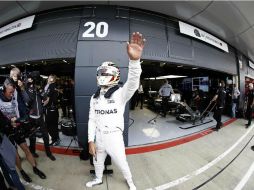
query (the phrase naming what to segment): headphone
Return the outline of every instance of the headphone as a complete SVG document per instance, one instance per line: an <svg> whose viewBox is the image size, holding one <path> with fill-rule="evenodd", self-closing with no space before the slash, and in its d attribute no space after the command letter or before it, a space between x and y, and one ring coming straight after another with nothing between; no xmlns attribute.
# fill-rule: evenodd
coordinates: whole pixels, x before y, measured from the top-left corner
<svg viewBox="0 0 254 190"><path fill-rule="evenodd" d="M14 87L15 87L15 83L12 78L6 78L3 84L3 92L5 92L8 85L9 87L10 85Z"/></svg>

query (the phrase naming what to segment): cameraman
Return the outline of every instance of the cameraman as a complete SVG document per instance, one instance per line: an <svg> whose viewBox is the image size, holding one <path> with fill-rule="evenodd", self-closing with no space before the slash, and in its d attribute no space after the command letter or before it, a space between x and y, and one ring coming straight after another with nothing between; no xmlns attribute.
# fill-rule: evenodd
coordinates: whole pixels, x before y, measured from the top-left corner
<svg viewBox="0 0 254 190"><path fill-rule="evenodd" d="M59 115L57 106L58 100L58 92L56 86L56 75L49 75L48 79L47 84L44 89L45 98L44 96L43 106L45 106L45 117L46 125L50 135L52 138L52 143L49 145L53 145L55 146L59 145L60 141L58 127L58 119Z"/></svg>
<svg viewBox="0 0 254 190"><path fill-rule="evenodd" d="M16 114L12 113L10 116L9 113L5 111L7 110L1 110L4 115L15 123L17 120L27 120L28 118L28 107L27 107L29 100L30 100L28 95L25 90L24 84L21 80L21 74L20 70L16 67L10 71L10 78L7 78L5 82L4 83L4 96L7 89L12 90L13 88L13 94L9 94L9 96L5 97L11 104L9 108L7 108ZM25 154L27 159L32 166L33 168L33 172L37 175L42 179L46 179L46 175L36 167L36 162L27 145L25 138L26 138L24 134L20 133L20 130L17 130L10 140L15 144L19 145ZM26 172L22 169L20 157L18 155L16 158L16 165L25 181L29 182L33 181L31 179Z"/></svg>
<svg viewBox="0 0 254 190"><path fill-rule="evenodd" d="M46 127L43 114L42 99L41 95L39 91L40 89L39 78L39 74L34 76L33 77L31 73L31 76L28 76L27 81L27 86L26 91L30 98L29 107L30 109L29 114L30 120L33 126L39 127L39 129L42 134L42 138L43 138L46 155L53 161L57 160L56 159L52 154L49 145L49 138L48 131ZM39 157L37 153L34 151L36 151L35 147L36 141L36 134L34 134L29 137L30 143L30 144L29 148L34 157Z"/></svg>

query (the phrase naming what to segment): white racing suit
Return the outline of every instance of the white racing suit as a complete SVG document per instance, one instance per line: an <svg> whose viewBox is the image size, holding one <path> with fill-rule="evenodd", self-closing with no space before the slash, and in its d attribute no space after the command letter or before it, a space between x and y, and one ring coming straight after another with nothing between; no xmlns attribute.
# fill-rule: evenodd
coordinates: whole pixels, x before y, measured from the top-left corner
<svg viewBox="0 0 254 190"><path fill-rule="evenodd" d="M124 121L124 112L126 103L128 102L138 88L139 84L140 76L142 71L141 69L140 60L135 60L137 61L130 60L129 64L129 68L128 77L126 83L112 94L110 98L105 98L103 92L100 92L99 98L91 98L90 105L89 119L88 126L88 142L95 142L96 146L97 156L96 154L97 159L93 158L96 176L98 179L102 179L104 167L104 162L108 153L110 155L113 161L121 170L127 182L132 182L132 177L127 161L125 151L125 147L123 139Z"/></svg>

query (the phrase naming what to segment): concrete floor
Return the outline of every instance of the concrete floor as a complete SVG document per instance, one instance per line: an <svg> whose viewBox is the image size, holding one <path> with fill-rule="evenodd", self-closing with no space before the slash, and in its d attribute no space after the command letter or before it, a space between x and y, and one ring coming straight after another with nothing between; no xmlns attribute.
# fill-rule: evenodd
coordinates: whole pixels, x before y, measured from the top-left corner
<svg viewBox="0 0 254 190"><path fill-rule="evenodd" d="M214 127L216 125L216 121L212 118L213 113L204 119L203 124L199 121L196 122L197 126L193 127L192 122L182 122L177 120L175 115L168 113L165 118L158 114L145 107L142 109L137 108L130 111L130 122L133 121L133 122L129 128L128 141L128 146L134 146L145 145L147 144L161 142L186 136L210 128ZM227 116L223 115L222 118L222 122L231 119ZM155 118L155 122L149 122Z"/></svg>
<svg viewBox="0 0 254 190"><path fill-rule="evenodd" d="M196 140L170 148L141 154L129 155L127 157L133 176L134 181L138 189L143 190L148 190L155 189L160 190L165 189L188 190L193 189L211 178L211 180L199 189L212 190L228 190L233 189L238 190L242 189L247 190L253 190L254 186L253 182L254 178L252 165L254 158L254 153L250 148L254 143L252 138L254 134L253 125L249 129L245 129L244 125L246 121L239 119L223 128L218 132L213 132ZM46 157L44 152L37 151L40 156L37 160L39 168L43 170L47 176L47 180L42 180L32 174L32 169L25 159L22 165L32 178L33 182L25 185L27 189L62 190L72 190L91 189L85 187L85 183L91 179L89 170L93 168L88 161L80 161L79 157L62 155L56 155L57 160L53 162ZM114 175L104 176L104 184L93 188L95 190L127 190L128 188L120 172L114 165L108 167L114 169ZM232 160L232 163L214 178L212 180L211 177L218 173ZM245 182L243 188L237 186L243 178ZM250 168L250 178L244 178L245 175ZM233 160L237 155L237 159Z"/></svg>

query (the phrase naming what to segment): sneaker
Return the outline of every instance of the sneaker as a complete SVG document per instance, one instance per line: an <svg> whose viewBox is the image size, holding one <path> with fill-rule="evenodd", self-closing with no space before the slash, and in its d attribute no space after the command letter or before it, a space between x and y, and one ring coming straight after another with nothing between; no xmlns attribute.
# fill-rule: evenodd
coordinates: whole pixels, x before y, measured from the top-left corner
<svg viewBox="0 0 254 190"><path fill-rule="evenodd" d="M20 173L21 174L23 179L27 182L29 183L33 181L32 180L24 170L21 170Z"/></svg>
<svg viewBox="0 0 254 190"><path fill-rule="evenodd" d="M37 175L42 179L46 179L46 175L36 167L33 167L33 172Z"/></svg>
<svg viewBox="0 0 254 190"><path fill-rule="evenodd" d="M46 156L53 161L54 161L57 159L53 156L55 155L49 154Z"/></svg>
<svg viewBox="0 0 254 190"><path fill-rule="evenodd" d="M86 183L86 187L92 187L96 185L101 185L103 183L101 179L95 178L93 180Z"/></svg>
<svg viewBox="0 0 254 190"><path fill-rule="evenodd" d="M245 124L246 127L244 128L247 128L251 125L249 124Z"/></svg>
<svg viewBox="0 0 254 190"><path fill-rule="evenodd" d="M254 146L251 146L251 150L253 150L254 152Z"/></svg>
<svg viewBox="0 0 254 190"><path fill-rule="evenodd" d="M129 182L128 184L129 188L129 190L136 190L136 187L133 182Z"/></svg>

